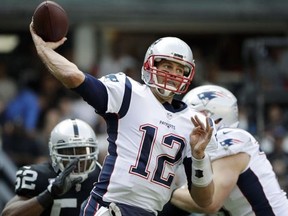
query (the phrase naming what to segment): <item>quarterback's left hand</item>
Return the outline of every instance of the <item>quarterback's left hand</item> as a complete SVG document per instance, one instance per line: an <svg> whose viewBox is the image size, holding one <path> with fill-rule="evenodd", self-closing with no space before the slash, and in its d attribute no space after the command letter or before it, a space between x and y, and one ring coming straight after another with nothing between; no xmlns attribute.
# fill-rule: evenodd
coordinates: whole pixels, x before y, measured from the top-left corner
<svg viewBox="0 0 288 216"><path fill-rule="evenodd" d="M212 136L213 131L213 127L211 127L209 120L211 119L208 117L206 117L206 127L201 121L197 115L193 116L195 117L191 117L191 120L195 127L191 133L190 136L190 144L192 152L193 157L196 159L202 159L205 155L205 150Z"/></svg>

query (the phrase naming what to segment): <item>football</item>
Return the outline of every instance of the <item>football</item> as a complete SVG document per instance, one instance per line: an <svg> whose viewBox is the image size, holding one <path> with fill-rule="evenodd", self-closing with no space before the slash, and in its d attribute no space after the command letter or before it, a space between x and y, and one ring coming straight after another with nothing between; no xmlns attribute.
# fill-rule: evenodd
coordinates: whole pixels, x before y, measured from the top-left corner
<svg viewBox="0 0 288 216"><path fill-rule="evenodd" d="M69 27L68 16L66 12L60 5L55 2L51 1L45 1L38 5L34 12L33 17L33 27L35 31L35 33L41 37L44 41L49 42L54 42L58 41L67 35Z"/></svg>

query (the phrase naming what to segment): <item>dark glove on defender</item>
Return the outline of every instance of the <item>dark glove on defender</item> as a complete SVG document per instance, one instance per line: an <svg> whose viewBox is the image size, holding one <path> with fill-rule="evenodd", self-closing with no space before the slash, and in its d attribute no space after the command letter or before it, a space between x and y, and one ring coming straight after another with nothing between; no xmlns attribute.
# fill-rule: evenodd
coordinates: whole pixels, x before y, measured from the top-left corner
<svg viewBox="0 0 288 216"><path fill-rule="evenodd" d="M82 178L83 177L79 177L75 179L71 180L69 176L71 172L75 169L77 164L79 160L80 159L76 158L72 160L71 160L65 168L55 179L53 183L49 185L47 189L51 193L52 197L55 197L60 196L64 194L71 189L71 187L80 182L81 182Z"/></svg>
<svg viewBox="0 0 288 216"><path fill-rule="evenodd" d="M55 179L49 186L48 184L47 190L46 190L37 196L37 199L40 204L45 208L49 207L53 202L54 198L60 196L64 194L68 191L76 184L81 182L83 177L79 177L72 180L71 179L69 175L75 169L77 164L79 160L80 159L76 158L72 160L71 160L65 168Z"/></svg>

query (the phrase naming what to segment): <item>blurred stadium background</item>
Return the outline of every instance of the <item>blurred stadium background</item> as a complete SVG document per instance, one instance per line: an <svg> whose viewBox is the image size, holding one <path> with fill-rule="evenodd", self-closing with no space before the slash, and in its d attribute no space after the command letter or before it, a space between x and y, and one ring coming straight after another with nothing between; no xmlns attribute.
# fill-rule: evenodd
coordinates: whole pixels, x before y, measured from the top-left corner
<svg viewBox="0 0 288 216"><path fill-rule="evenodd" d="M288 147L287 143L288 99L287 95L288 87L288 0L177 0L56 0L68 13L70 24L67 43L57 50L76 63L81 69L98 77L108 72L115 72L114 67L125 72L136 79L140 80L140 69L147 47L156 39L163 36L178 36L189 44L193 50L196 64L196 76L191 88L208 82L225 86L236 95L239 101L241 126L257 136L272 162L284 189L288 190ZM34 10L42 0L0 0L0 142L0 211L13 194L15 170L23 164L39 162L47 158L47 138L52 127L60 120L68 116L78 117L88 121L103 140L103 147L105 151L105 135L101 119L97 117L86 116L82 113L88 113L76 96L63 89L49 74L36 55L28 29ZM17 97L28 89L36 100L38 109L30 116L24 112L20 114L15 107L19 108L17 102L23 105L23 110L28 108ZM18 112L17 116L7 117L6 110ZM111 51L118 55L112 55Z"/></svg>

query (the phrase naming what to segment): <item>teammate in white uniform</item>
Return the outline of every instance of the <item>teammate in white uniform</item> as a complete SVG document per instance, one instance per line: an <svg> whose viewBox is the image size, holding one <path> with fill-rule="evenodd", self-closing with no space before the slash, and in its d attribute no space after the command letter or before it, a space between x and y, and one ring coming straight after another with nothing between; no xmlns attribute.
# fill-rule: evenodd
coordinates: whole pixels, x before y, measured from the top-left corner
<svg viewBox="0 0 288 216"><path fill-rule="evenodd" d="M106 75L99 80L88 74L84 74L73 64L53 50L65 42L65 38L55 43L46 43L33 32L33 22L30 26L31 33L37 52L42 60L50 70L52 74L68 88L72 89L82 96L87 103L94 107L97 113L103 116L106 121L109 145L108 154L104 162L100 177L87 202L83 204L82 215L109 215L108 206L118 213L119 208L123 216L157 215L157 213L170 198L172 190L175 189L175 173L181 164L185 163L188 183L191 195L200 206L206 206L210 204L214 187L213 178L209 157L205 155L204 151L209 142L209 146L217 145L213 130L213 121L202 114L191 110L184 102L173 99L174 94L180 94L186 92L194 74L194 62L191 48L183 41L174 37L161 38L153 43L147 51L142 70L142 78L145 84L141 84L133 80L122 73ZM116 203L118 207L114 208Z"/></svg>
<svg viewBox="0 0 288 216"><path fill-rule="evenodd" d="M193 107L211 117L215 122L218 129L217 136L219 143L218 150L209 152L212 163L214 175L215 191L212 204L205 209L197 207L190 197L186 195L185 189L179 189L173 194L172 203L191 212L198 212L215 213L219 210L223 215L244 216L250 216L254 215L261 216L288 216L288 201L285 193L280 187L272 167L265 154L260 148L259 144L253 136L244 130L237 128L238 124L238 109L236 97L229 91L222 87L214 85L205 85L195 88L187 93L183 99L187 103L192 105Z"/></svg>

